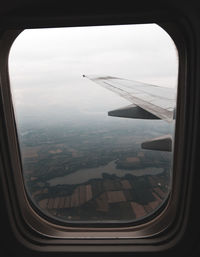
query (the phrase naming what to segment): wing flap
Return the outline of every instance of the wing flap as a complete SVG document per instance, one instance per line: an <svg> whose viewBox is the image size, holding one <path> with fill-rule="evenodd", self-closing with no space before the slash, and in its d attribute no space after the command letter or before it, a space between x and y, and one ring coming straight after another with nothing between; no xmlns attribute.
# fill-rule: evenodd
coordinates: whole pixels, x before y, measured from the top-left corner
<svg viewBox="0 0 200 257"><path fill-rule="evenodd" d="M144 119L159 119L158 117L147 111L141 108L140 107L133 104L125 107L110 111L108 113L109 116L120 117L127 118Z"/></svg>
<svg viewBox="0 0 200 257"><path fill-rule="evenodd" d="M171 152L172 150L172 137L169 135L165 135L163 136L146 141L141 144L141 147L144 149L151 150L166 151Z"/></svg>

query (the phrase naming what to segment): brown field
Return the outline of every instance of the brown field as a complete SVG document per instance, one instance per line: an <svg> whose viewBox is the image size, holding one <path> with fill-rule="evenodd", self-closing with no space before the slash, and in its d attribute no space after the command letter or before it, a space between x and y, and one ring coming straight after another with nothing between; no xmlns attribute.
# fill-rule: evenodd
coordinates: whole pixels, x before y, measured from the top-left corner
<svg viewBox="0 0 200 257"><path fill-rule="evenodd" d="M135 214L136 218L140 218L145 216L146 215L146 211L143 206L135 202L131 202L131 206Z"/></svg>
<svg viewBox="0 0 200 257"><path fill-rule="evenodd" d="M144 157L144 152L139 152L137 156L140 157Z"/></svg>
<svg viewBox="0 0 200 257"><path fill-rule="evenodd" d="M72 148L68 148L68 151L72 153L72 157L79 157L79 155L78 151Z"/></svg>
<svg viewBox="0 0 200 257"><path fill-rule="evenodd" d="M136 163L140 162L140 159L137 157L128 157L127 159L126 157L126 162L131 163L135 163L136 161Z"/></svg>
<svg viewBox="0 0 200 257"><path fill-rule="evenodd" d="M112 203L125 202L126 200L125 196L123 192L124 191L108 191L107 194L108 203Z"/></svg>
<svg viewBox="0 0 200 257"><path fill-rule="evenodd" d="M49 153L54 154L61 153L63 151L61 149L57 149L55 150L50 150Z"/></svg>
<svg viewBox="0 0 200 257"><path fill-rule="evenodd" d="M131 189L132 187L129 181L127 180L121 180L122 188L125 189Z"/></svg>
<svg viewBox="0 0 200 257"><path fill-rule="evenodd" d="M39 151L41 147L24 147L21 149L23 158L34 158L38 157L38 151Z"/></svg>

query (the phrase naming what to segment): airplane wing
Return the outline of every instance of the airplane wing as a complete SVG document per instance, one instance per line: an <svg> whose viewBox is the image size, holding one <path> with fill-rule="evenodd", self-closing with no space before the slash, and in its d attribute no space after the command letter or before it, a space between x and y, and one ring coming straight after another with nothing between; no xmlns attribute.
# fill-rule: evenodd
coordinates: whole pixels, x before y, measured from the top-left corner
<svg viewBox="0 0 200 257"><path fill-rule="evenodd" d="M126 99L133 104L116 110L108 112L108 116L113 116L129 118L150 119L161 119L166 121L170 124L175 118L175 112L176 94L174 88L166 88L148 84L121 78L109 76L105 76L83 75L83 76L111 91ZM142 143L142 148L151 150L172 151L172 135L166 135L161 137L150 140Z"/></svg>
<svg viewBox="0 0 200 257"><path fill-rule="evenodd" d="M83 75L85 77L107 89L117 94L131 102L133 104L124 108L108 112L110 116L129 117L135 118L148 119L160 119L164 120L168 122L172 122L174 118L175 114L175 102L176 96L174 88L166 88L148 84L126 79L109 76L105 76Z"/></svg>

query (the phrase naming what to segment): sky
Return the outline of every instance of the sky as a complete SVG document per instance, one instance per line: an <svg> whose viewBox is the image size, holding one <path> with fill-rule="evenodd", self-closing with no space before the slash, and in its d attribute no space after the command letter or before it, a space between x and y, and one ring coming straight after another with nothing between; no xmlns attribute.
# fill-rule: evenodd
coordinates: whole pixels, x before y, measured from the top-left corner
<svg viewBox="0 0 200 257"><path fill-rule="evenodd" d="M11 48L9 58L9 71L13 101L16 115L18 120L32 119L38 121L52 119L60 121L64 116L69 120L77 119L78 116L81 119L106 119L108 111L130 104L128 101L87 79L82 77L83 74L90 75L94 74L99 75L109 75L156 85L163 87L177 87L178 59L177 51L174 42L170 37L162 28L155 24L146 24L144 25L131 25L65 28L41 29L24 30L16 39Z"/></svg>

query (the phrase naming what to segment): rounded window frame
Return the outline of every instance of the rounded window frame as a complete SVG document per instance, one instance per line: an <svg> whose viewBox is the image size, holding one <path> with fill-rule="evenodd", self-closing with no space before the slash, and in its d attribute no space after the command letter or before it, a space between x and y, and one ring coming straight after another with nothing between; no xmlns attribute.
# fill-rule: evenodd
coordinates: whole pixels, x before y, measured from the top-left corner
<svg viewBox="0 0 200 257"><path fill-rule="evenodd" d="M77 251L76 245L81 245L80 251L84 250L84 247L92 251L98 249L98 251L105 251L105 246L108 251L133 251L156 250L155 245L163 241L166 236L164 232L169 231L176 231L180 227L181 218L177 219L180 215L180 205L183 205L180 200L181 191L186 191L187 185L182 188L178 179L181 175L182 171L184 137L185 131L181 130L181 124L185 124L185 104L182 98L185 94L186 86L186 66L185 68L186 56L185 41L182 36L174 26L170 24L159 24L174 40L178 50L179 56L178 94L177 105L177 116L175 134L175 139L173 169L173 177L172 190L167 205L161 213L152 220L140 225L129 227L112 228L72 227L60 226L42 218L35 212L30 204L23 185L23 177L21 169L19 147L16 132L16 127L14 118L10 88L9 84L8 63L8 57L10 48L15 39L21 32L21 30L10 31L6 32L0 46L1 52L0 69L0 73L2 80L2 93L4 101L4 105L5 123L7 132L7 136L11 167L9 172L5 176L8 183L9 195L12 198L11 203L16 199L16 204L14 204L14 222L19 224L18 228L14 228L15 232L20 233L22 241L31 248L39 250L44 244L51 251ZM185 172L185 181L189 173ZM34 230L34 236L29 232ZM159 249L165 247L163 245Z"/></svg>

